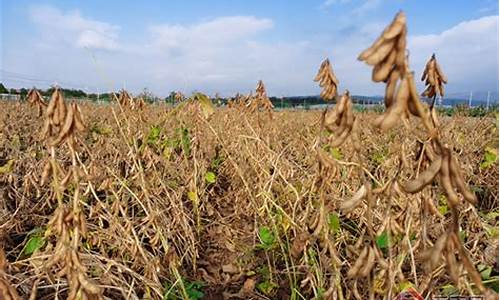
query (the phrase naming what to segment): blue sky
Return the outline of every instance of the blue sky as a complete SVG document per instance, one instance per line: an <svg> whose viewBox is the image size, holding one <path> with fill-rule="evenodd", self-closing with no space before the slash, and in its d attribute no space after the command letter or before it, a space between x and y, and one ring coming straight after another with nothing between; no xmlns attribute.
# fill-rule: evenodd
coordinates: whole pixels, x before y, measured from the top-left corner
<svg viewBox="0 0 500 300"><path fill-rule="evenodd" d="M371 68L355 59L361 50L369 46L400 9L407 14L409 33L408 41L411 68L420 76L427 59L434 51L449 80L447 91L449 95L483 91L497 92L499 83L498 70L498 2L490 0L407 1L399 0L234 1L46 1L2 0L1 5L1 81L10 86L38 86L43 88L55 83L65 86L103 92L124 87L135 93L146 87L158 95L166 95L174 89L189 93L196 90L211 94L217 92L226 95L253 90L259 78L265 81L269 94L277 96L319 94L319 89L312 79L322 60L328 56L340 81L340 90L349 89L354 95L383 95L383 85L371 82Z"/></svg>

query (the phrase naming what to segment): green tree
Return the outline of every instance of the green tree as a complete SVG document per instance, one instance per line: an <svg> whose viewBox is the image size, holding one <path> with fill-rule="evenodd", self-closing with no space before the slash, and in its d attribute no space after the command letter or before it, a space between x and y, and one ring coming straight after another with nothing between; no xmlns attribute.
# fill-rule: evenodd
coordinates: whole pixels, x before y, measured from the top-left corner
<svg viewBox="0 0 500 300"><path fill-rule="evenodd" d="M4 94L8 93L8 92L7 88L2 84L4 83L0 83L0 94Z"/></svg>
<svg viewBox="0 0 500 300"><path fill-rule="evenodd" d="M27 95L28 91L26 88L21 88L20 90L20 94L23 98L24 97Z"/></svg>

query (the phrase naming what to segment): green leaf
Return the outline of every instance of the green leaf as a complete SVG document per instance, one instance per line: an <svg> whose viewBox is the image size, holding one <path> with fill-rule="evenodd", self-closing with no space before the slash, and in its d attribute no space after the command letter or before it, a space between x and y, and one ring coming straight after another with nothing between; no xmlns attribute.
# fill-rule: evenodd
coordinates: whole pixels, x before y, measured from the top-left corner
<svg viewBox="0 0 500 300"><path fill-rule="evenodd" d="M13 165L15 161L14 159L9 159L6 164L2 166L0 166L0 174L3 174L12 172L13 168Z"/></svg>
<svg viewBox="0 0 500 300"><path fill-rule="evenodd" d="M211 183L212 184L216 182L216 174L210 171L205 174L205 180L207 183Z"/></svg>
<svg viewBox="0 0 500 300"><path fill-rule="evenodd" d="M187 193L187 195L189 199L190 200L194 202L196 202L198 199L197 193L193 191L191 191Z"/></svg>
<svg viewBox="0 0 500 300"><path fill-rule="evenodd" d="M377 151L371 155L370 160L376 164L377 165L381 165L386 159L387 153L388 155L387 150L383 149Z"/></svg>
<svg viewBox="0 0 500 300"><path fill-rule="evenodd" d="M441 287L441 293L446 296L448 296L457 295L457 294L459 291L456 287L450 284L446 285Z"/></svg>
<svg viewBox="0 0 500 300"><path fill-rule="evenodd" d="M486 226L485 224L485 228L487 235L491 238L498 238L499 236L499 231L498 226Z"/></svg>
<svg viewBox="0 0 500 300"><path fill-rule="evenodd" d="M400 283L399 283L398 287L398 291L401 292L405 291L410 288L414 287L414 285L410 282L405 280Z"/></svg>
<svg viewBox="0 0 500 300"><path fill-rule="evenodd" d="M446 196L442 194L440 194L439 197L438 211L443 215L445 215L447 214L449 210L448 208L448 204Z"/></svg>
<svg viewBox="0 0 500 300"><path fill-rule="evenodd" d="M207 118L215 112L214 106L209 97L201 93L197 93L194 95L194 99L198 101L200 105L202 112L205 118Z"/></svg>
<svg viewBox="0 0 500 300"><path fill-rule="evenodd" d="M163 152L162 150L163 157L167 160L169 160L171 157L173 150L172 148L168 147L164 147Z"/></svg>
<svg viewBox="0 0 500 300"><path fill-rule="evenodd" d="M442 215L446 215L448 211L448 206L446 205L440 205L438 206L438 210Z"/></svg>
<svg viewBox="0 0 500 300"><path fill-rule="evenodd" d="M221 164L224 160L222 157L218 157L213 160L212 159L211 166L213 169L217 169Z"/></svg>
<svg viewBox="0 0 500 300"><path fill-rule="evenodd" d="M331 147L333 148L330 148L330 153L334 159L338 160L342 160L343 158L343 157L342 153L340 149L335 147L336 148Z"/></svg>
<svg viewBox="0 0 500 300"><path fill-rule="evenodd" d="M499 211L490 211L492 212L488 212L485 216L486 220L490 221L494 220L499 217Z"/></svg>
<svg viewBox="0 0 500 300"><path fill-rule="evenodd" d="M499 292L499 278L498 276L494 276L487 280L483 280L483 284L487 287L491 289L497 293Z"/></svg>
<svg viewBox="0 0 500 300"><path fill-rule="evenodd" d="M152 126L150 129L150 130L147 137L147 143L150 145L152 145L156 144L159 139L161 131L161 128L158 126Z"/></svg>
<svg viewBox="0 0 500 300"><path fill-rule="evenodd" d="M258 233L260 241L261 241L261 247L265 249L270 249L273 245L275 241L275 237L271 230L270 231L269 227L263 226L259 228L259 233Z"/></svg>
<svg viewBox="0 0 500 300"><path fill-rule="evenodd" d="M188 156L190 155L191 145L191 141L188 129L186 128L182 128L181 131L181 143L182 149L185 155Z"/></svg>
<svg viewBox="0 0 500 300"><path fill-rule="evenodd" d="M334 213L329 214L328 221L329 228L332 233L335 234L339 233L340 231L340 221L337 213L334 212Z"/></svg>
<svg viewBox="0 0 500 300"><path fill-rule="evenodd" d="M258 284L257 287L261 292L267 295L270 295L274 289L278 287L277 285L269 281L265 281Z"/></svg>
<svg viewBox="0 0 500 300"><path fill-rule="evenodd" d="M478 266L478 270L480 273L482 280L486 280L490 279L492 270L492 267L489 267L485 265L481 264L479 265Z"/></svg>
<svg viewBox="0 0 500 300"><path fill-rule="evenodd" d="M486 147L485 150L482 162L481 161L480 167L481 169L485 169L490 167L496 163L498 159L498 150L490 147Z"/></svg>
<svg viewBox="0 0 500 300"><path fill-rule="evenodd" d="M89 131L95 133L99 135L109 135L113 133L112 129L108 127L101 126L98 124L93 124Z"/></svg>
<svg viewBox="0 0 500 300"><path fill-rule="evenodd" d="M462 243L464 243L467 237L467 232L463 230L459 231L459 238Z"/></svg>
<svg viewBox="0 0 500 300"><path fill-rule="evenodd" d="M38 235L34 235L30 237L23 250L23 252L24 254L29 256L39 249L44 246L45 242L45 240L42 236Z"/></svg>
<svg viewBox="0 0 500 300"><path fill-rule="evenodd" d="M164 283L164 291L163 300L186 299L193 300L197 300L201 299L205 296L201 289L206 285L202 282L195 281L191 282L184 280L183 278L182 283L184 287L184 291L186 292L187 298L184 297L182 290L180 286L182 284L176 284L172 285L171 283Z"/></svg>
<svg viewBox="0 0 500 300"><path fill-rule="evenodd" d="M205 285L201 282L192 282L190 283L186 283L185 286L186 292L190 300L198 300L203 298L204 297L204 293L201 290L201 288Z"/></svg>
<svg viewBox="0 0 500 300"><path fill-rule="evenodd" d="M389 236L386 230L383 233L376 238L376 242L377 246L381 249L385 249L389 247Z"/></svg>

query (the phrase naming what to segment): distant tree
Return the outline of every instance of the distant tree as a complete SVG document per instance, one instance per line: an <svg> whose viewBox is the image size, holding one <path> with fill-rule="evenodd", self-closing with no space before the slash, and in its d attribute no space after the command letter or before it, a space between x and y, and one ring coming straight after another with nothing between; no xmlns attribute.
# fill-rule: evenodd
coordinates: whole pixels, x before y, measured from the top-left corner
<svg viewBox="0 0 500 300"><path fill-rule="evenodd" d="M10 90L9 88L9 93L12 94L18 94L18 91L16 89L12 88Z"/></svg>
<svg viewBox="0 0 500 300"><path fill-rule="evenodd" d="M136 97L140 97L145 101L149 103L153 103L159 100L159 98L152 93L148 88L144 88L140 94Z"/></svg>
<svg viewBox="0 0 500 300"><path fill-rule="evenodd" d="M175 102L175 99L176 93L177 92L173 91L169 94L169 96L165 98L165 102L172 104L176 103Z"/></svg>
<svg viewBox="0 0 500 300"><path fill-rule="evenodd" d="M46 90L44 91L41 91L42 95L45 96L49 97L51 96L55 89L54 87L51 87Z"/></svg>
<svg viewBox="0 0 500 300"><path fill-rule="evenodd" d="M2 84L4 83L0 83L0 94L4 94L8 93L8 92L7 88Z"/></svg>
<svg viewBox="0 0 500 300"><path fill-rule="evenodd" d="M26 88L21 88L20 90L20 94L23 98L24 97L27 95L28 91Z"/></svg>

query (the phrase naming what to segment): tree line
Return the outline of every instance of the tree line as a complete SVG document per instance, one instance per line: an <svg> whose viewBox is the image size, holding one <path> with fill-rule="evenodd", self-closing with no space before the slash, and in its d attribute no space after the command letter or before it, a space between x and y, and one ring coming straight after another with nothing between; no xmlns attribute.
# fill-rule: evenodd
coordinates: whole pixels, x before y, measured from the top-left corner
<svg viewBox="0 0 500 300"><path fill-rule="evenodd" d="M315 105L324 105L332 102L327 102L318 96L311 96L269 97L270 100L276 108L290 108L297 107L308 108ZM64 96L68 98L87 99L94 101L101 101L108 102L113 98L112 93L102 93L98 94L94 93L87 93L80 89L61 88L60 89ZM151 103L158 102L175 103L176 101L175 97L176 93L172 91L167 97L162 98L156 96L145 87L138 96L143 98L147 102ZM30 89L24 88L17 89L5 87L3 83L0 83L0 94L20 95L23 100ZM353 103L375 104L380 102L382 100L376 98L357 96L353 96ZM219 98L211 97L213 102L218 105L226 105L230 98L219 97ZM43 97L50 97L55 89L54 86L46 89L38 89Z"/></svg>

